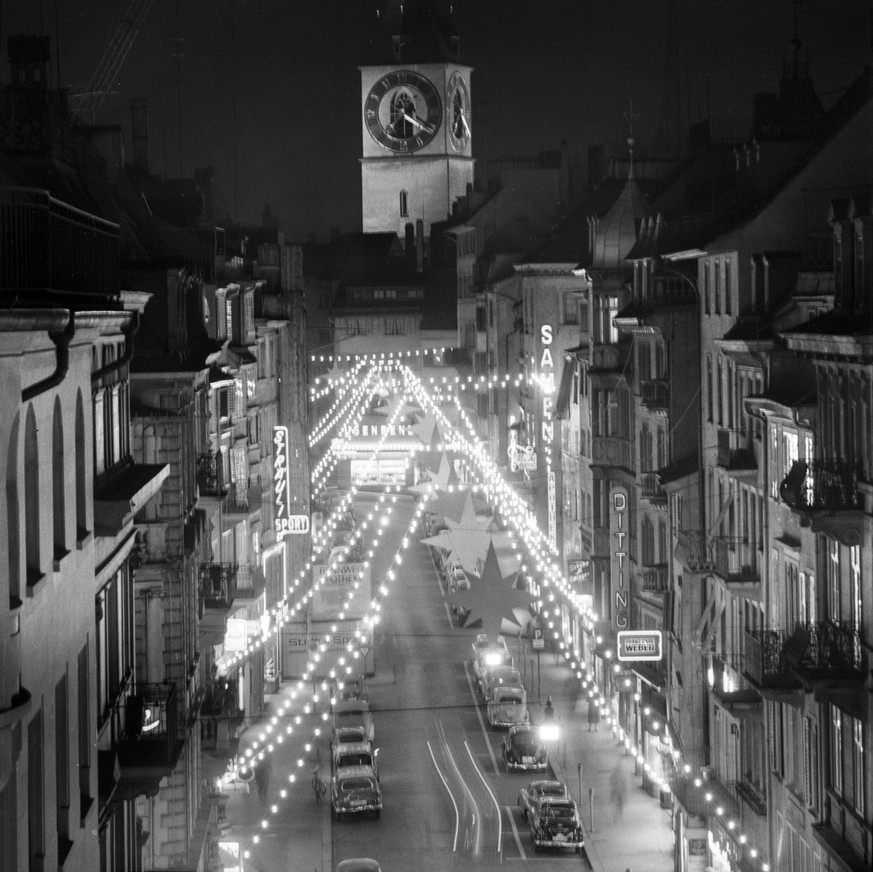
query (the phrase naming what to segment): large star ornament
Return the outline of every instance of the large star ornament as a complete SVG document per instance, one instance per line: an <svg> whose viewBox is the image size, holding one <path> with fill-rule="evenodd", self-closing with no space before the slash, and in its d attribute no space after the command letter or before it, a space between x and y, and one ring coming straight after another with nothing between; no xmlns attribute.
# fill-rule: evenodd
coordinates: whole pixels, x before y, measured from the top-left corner
<svg viewBox="0 0 873 872"><path fill-rule="evenodd" d="M447 596L448 602L470 610L466 623L471 624L481 619L483 631L491 638L495 638L500 632L504 618L515 625L521 626L514 609L527 609L532 601L531 594L514 588L502 575L493 543L489 547L481 575L477 578L467 573L471 583L470 589L456 592Z"/></svg>

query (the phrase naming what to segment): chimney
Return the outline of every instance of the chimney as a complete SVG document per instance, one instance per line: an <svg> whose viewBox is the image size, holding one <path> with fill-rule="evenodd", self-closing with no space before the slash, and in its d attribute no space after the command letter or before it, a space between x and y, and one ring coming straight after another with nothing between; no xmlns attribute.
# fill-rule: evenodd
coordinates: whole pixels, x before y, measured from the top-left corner
<svg viewBox="0 0 873 872"><path fill-rule="evenodd" d="M416 269L418 273L422 273L424 265L424 248L423 225L423 220L419 218L416 222L415 231Z"/></svg>
<svg viewBox="0 0 873 872"><path fill-rule="evenodd" d="M149 172L148 147L148 113L147 100L143 98L133 98L131 102L132 148L133 166L139 171L146 174Z"/></svg>

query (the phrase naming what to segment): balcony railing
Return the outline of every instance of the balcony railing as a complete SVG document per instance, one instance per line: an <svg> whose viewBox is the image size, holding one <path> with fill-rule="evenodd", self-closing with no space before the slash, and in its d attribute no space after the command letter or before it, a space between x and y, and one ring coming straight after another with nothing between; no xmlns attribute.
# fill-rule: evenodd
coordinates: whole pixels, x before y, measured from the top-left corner
<svg viewBox="0 0 873 872"><path fill-rule="evenodd" d="M860 635L856 625L844 622L820 621L816 622L800 622L795 625L795 631L788 643L788 662L805 678L858 678L862 671Z"/></svg>
<svg viewBox="0 0 873 872"><path fill-rule="evenodd" d="M665 592L668 588L668 569L666 565L658 565L646 567L642 570L641 578L642 582L642 590L651 593L658 593Z"/></svg>
<svg viewBox="0 0 873 872"><path fill-rule="evenodd" d="M179 739L178 724L178 702L175 682L136 684L127 699L124 736L118 750L119 762L123 768L162 767L171 763Z"/></svg>
<svg viewBox="0 0 873 872"><path fill-rule="evenodd" d="M201 496L212 497L223 497L227 491L223 478L222 464L218 455L211 453L205 453L198 456L196 466L197 482L199 490Z"/></svg>
<svg viewBox="0 0 873 872"><path fill-rule="evenodd" d="M863 507L858 485L858 464L835 458L823 458L809 461L796 461L788 475L782 483L780 491L785 502L794 508L804 510L857 510Z"/></svg>
<svg viewBox="0 0 873 872"><path fill-rule="evenodd" d="M746 654L745 673L754 684L761 688L787 688L795 687L799 684L794 677L789 674L785 657L785 633L780 630L759 628L745 631L745 650Z"/></svg>
<svg viewBox="0 0 873 872"><path fill-rule="evenodd" d="M616 466L628 469L633 469L633 445L629 439L619 436L611 436L593 435L592 440L592 453L591 466Z"/></svg>
<svg viewBox="0 0 873 872"><path fill-rule="evenodd" d="M642 494L642 498L654 504L666 504L666 493L659 480L657 473L651 472L641 473Z"/></svg>
<svg viewBox="0 0 873 872"><path fill-rule="evenodd" d="M714 560L716 573L728 582L760 582L759 560L756 547L744 537L727 537L721 536L714 539Z"/></svg>
<svg viewBox="0 0 873 872"><path fill-rule="evenodd" d="M223 563L200 564L199 571L199 586L202 603L205 608L224 609L230 608L236 596L236 583L238 568L237 564Z"/></svg>
<svg viewBox="0 0 873 872"><path fill-rule="evenodd" d="M725 470L734 471L745 470L749 471L758 469L754 453L749 443L749 434L745 431L719 428L717 432L717 465Z"/></svg>
<svg viewBox="0 0 873 872"><path fill-rule="evenodd" d="M640 382L640 397L643 404L648 407L654 409L664 409L668 407L669 389L666 379L647 379Z"/></svg>
<svg viewBox="0 0 873 872"><path fill-rule="evenodd" d="M0 259L0 299L13 294L22 299L32 299L49 292L55 295L74 294L101 300L101 308L108 308L105 298L119 299L120 283L120 249L118 225L73 207L50 196L47 191L28 188L0 187L0 225L3 229L2 243L3 255Z"/></svg>

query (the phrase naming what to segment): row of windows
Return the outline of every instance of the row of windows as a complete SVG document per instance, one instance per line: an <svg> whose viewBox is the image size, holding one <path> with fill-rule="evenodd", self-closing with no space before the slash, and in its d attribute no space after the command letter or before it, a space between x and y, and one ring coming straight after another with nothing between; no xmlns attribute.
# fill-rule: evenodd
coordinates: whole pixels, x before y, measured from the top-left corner
<svg viewBox="0 0 873 872"><path fill-rule="evenodd" d="M717 315L722 314L731 315L733 306L733 260L729 257L705 259L701 262L702 274L702 284L701 288L703 300L704 313Z"/></svg>

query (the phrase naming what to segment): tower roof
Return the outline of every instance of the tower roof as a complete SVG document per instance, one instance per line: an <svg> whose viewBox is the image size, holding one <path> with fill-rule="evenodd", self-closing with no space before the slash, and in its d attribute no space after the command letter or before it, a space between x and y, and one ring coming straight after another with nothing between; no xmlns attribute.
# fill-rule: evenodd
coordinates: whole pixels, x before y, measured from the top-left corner
<svg viewBox="0 0 873 872"><path fill-rule="evenodd" d="M605 215L599 220L592 218L596 223L591 260L591 267L602 269L616 268L626 265L626 259L637 241L637 232L640 222L652 214L634 176L632 158L628 172L628 177L621 192ZM632 156L633 138L628 139Z"/></svg>

